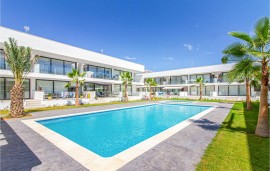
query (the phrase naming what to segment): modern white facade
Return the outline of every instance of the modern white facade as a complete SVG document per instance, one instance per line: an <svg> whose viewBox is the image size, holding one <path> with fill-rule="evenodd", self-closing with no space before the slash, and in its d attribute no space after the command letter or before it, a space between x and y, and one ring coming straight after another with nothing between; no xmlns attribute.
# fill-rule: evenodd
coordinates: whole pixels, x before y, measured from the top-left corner
<svg viewBox="0 0 270 171"><path fill-rule="evenodd" d="M12 78L13 76L6 63L4 58L4 54L3 50L4 46L4 41L7 41L9 37L15 38L20 46L28 46L32 48L33 56L39 56L37 62L34 66L32 71L28 75L24 85L25 91L25 98L34 98L35 91L40 90L45 92L45 94L53 93L56 98L63 98L68 95L72 95L72 88L67 90L64 86L70 79L66 76L67 72L70 72L72 68L77 68L88 73L85 79L85 84L81 91L97 91L97 96L104 97L113 96L115 92L121 92L122 88L121 84L120 73L124 71L130 72L134 78L136 74L144 72L144 65L139 64L120 59L72 46L25 33L2 27L0 27L0 83L1 90L0 99L10 99L10 94L9 92L14 82ZM132 85L128 87L129 95L136 95L136 85L141 85L141 83L137 83L134 81Z"/></svg>
<svg viewBox="0 0 270 171"><path fill-rule="evenodd" d="M154 89L158 95L164 94L184 97L189 96L199 96L199 90L195 82L196 78L203 77L205 81L205 85L203 88L203 95L215 97L238 96L245 97L245 83L228 83L225 78L226 73L232 69L233 64L224 64L209 66L184 69L145 73L144 65L139 64L83 49L58 42L3 27L0 28L0 100L7 100L11 97L9 92L14 83L13 76L6 63L4 57L4 41L7 41L9 37L15 38L20 46L28 46L32 48L33 56L39 56L37 62L34 66L32 71L28 74L27 79L24 84L25 98L33 99L37 97L39 92L44 92L45 98L47 94L54 94L54 98L64 98L74 96L72 87L68 89L64 86L70 79L65 75L73 68L77 68L88 73L85 79L85 84L81 89L81 93L86 92L95 92L97 97L111 97L118 96L122 91L122 82L119 76L121 72L126 71L131 73L133 77L133 84L127 88L130 96L137 96L142 94L147 91L144 82L148 78L154 78L159 85ZM252 95L256 96L256 91L252 87Z"/></svg>
<svg viewBox="0 0 270 171"><path fill-rule="evenodd" d="M229 97L233 99L232 97L237 97L236 100L244 99L246 94L246 88L245 83L240 83L236 82L230 83L226 80L226 74L233 68L234 64L219 64L221 65L216 65L190 68L174 70L165 71L149 73L145 73L137 76L137 77L141 76L140 77L142 83L148 78L154 78L158 85L155 89L157 95L162 95L164 94L174 96L186 97L199 96L199 85L195 82L197 78L204 77L204 85L202 88L202 92L203 96L216 98ZM259 89L252 87L251 92L252 96L254 97L259 95ZM140 86L142 87L137 86L137 91L146 91L146 86Z"/></svg>

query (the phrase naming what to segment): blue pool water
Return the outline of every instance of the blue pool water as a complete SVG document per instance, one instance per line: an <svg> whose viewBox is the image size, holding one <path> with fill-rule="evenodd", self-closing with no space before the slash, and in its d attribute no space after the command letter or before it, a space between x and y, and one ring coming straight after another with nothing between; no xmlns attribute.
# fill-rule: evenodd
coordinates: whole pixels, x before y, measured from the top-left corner
<svg viewBox="0 0 270 171"><path fill-rule="evenodd" d="M37 121L37 122L54 131L60 134L82 146L103 157L110 157L151 137L183 121L209 108L206 106L182 105L158 104L153 105L129 108L88 114L45 120Z"/></svg>

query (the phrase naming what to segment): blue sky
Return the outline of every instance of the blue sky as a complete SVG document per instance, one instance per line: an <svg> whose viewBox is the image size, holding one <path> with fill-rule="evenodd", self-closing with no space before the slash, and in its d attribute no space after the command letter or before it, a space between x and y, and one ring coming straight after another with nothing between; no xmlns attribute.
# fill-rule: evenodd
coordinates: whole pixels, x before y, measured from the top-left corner
<svg viewBox="0 0 270 171"><path fill-rule="evenodd" d="M30 27L30 33L36 35L94 51L99 52L103 49L103 53L112 56L128 60L145 65L147 70L153 70L157 71L206 65L219 64L222 56L221 52L227 45L235 40L226 34L230 31L235 31L239 30L251 33L252 27L258 18L269 15L269 0L165 0L161 1L153 0L119 0L115 1L103 0L72 0L0 0L1 4L1 25L10 28L23 31L26 25Z"/></svg>

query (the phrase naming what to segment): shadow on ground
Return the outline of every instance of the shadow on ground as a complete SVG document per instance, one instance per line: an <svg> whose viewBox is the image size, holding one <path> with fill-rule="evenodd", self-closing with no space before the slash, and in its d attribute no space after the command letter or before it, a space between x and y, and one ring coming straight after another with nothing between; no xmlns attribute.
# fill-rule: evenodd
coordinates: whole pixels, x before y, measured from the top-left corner
<svg viewBox="0 0 270 171"><path fill-rule="evenodd" d="M196 120L190 119L193 123L202 128L205 130L212 131L217 131L219 128L220 126L221 125L215 122L213 122L208 119L202 119Z"/></svg>
<svg viewBox="0 0 270 171"><path fill-rule="evenodd" d="M0 153L1 157L1 168L0 170L19 171L17 170L24 171L30 170L34 167L41 164L41 162L33 152L28 147L22 140L12 129L5 121L1 120L0 119L1 125L1 130L0 134L1 140L0 138L1 144L1 149Z"/></svg>

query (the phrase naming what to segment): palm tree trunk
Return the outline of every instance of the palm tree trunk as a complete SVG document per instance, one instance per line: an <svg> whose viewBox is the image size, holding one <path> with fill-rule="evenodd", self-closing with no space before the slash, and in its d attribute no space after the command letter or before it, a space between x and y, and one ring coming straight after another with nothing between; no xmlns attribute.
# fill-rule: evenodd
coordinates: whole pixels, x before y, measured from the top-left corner
<svg viewBox="0 0 270 171"><path fill-rule="evenodd" d="M125 102L129 101L128 100L128 95L127 88L127 84L125 84Z"/></svg>
<svg viewBox="0 0 270 171"><path fill-rule="evenodd" d="M262 66L262 77L261 86L260 105L258 119L255 134L262 137L269 137L268 112L268 79L269 75L268 66L268 62L263 57Z"/></svg>
<svg viewBox="0 0 270 171"><path fill-rule="evenodd" d="M79 85L77 81L76 84L76 106L79 106Z"/></svg>
<svg viewBox="0 0 270 171"><path fill-rule="evenodd" d="M250 91L251 89L249 79L246 79L246 96L247 110L252 110L251 96Z"/></svg>
<svg viewBox="0 0 270 171"><path fill-rule="evenodd" d="M10 92L11 94L11 98L10 115L13 117L20 117L24 115L24 111L23 98L23 88L21 83L15 83L15 84L11 90Z"/></svg>
<svg viewBox="0 0 270 171"><path fill-rule="evenodd" d="M149 90L150 101L151 99L152 101L152 87L150 85Z"/></svg>
<svg viewBox="0 0 270 171"><path fill-rule="evenodd" d="M200 83L200 99L198 100L202 100L202 85Z"/></svg>

